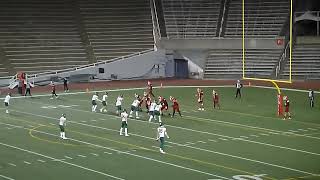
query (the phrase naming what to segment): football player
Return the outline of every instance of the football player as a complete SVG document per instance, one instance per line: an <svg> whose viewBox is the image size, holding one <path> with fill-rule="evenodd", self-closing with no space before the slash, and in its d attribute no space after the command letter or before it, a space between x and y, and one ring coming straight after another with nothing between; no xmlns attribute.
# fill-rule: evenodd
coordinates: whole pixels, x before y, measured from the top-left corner
<svg viewBox="0 0 320 180"><path fill-rule="evenodd" d="M138 99L138 96L135 96L135 100L133 102L131 106L131 109L129 117L134 117L132 115L134 111L135 113L135 118L138 119L139 119L139 113L138 115L139 108L138 110L140 102Z"/></svg>
<svg viewBox="0 0 320 180"><path fill-rule="evenodd" d="M203 97L204 95L203 90L199 88L197 88L197 92L195 96L197 97L198 106L199 106L198 110L200 110L204 111Z"/></svg>
<svg viewBox="0 0 320 180"><path fill-rule="evenodd" d="M52 95L50 99L53 99L54 95L56 99L57 97L58 99L58 95L56 93L56 87L54 82L52 81L51 80L50 85L52 89L51 95L52 93Z"/></svg>
<svg viewBox="0 0 320 180"><path fill-rule="evenodd" d="M5 98L4 101L4 103L6 110L7 115L9 112L9 106L11 97L11 93L8 93Z"/></svg>
<svg viewBox="0 0 320 180"><path fill-rule="evenodd" d="M154 117L156 121L158 117L158 120L160 124L162 122L161 117L161 113L162 115L161 110L162 106L159 102L155 107L154 113Z"/></svg>
<svg viewBox="0 0 320 180"><path fill-rule="evenodd" d="M284 118L282 119L286 120L287 119L291 119L291 116L289 108L290 107L290 103L288 97L289 96L285 96L283 97L284 101L284 105L285 107Z"/></svg>
<svg viewBox="0 0 320 180"><path fill-rule="evenodd" d="M174 117L176 111L179 113L180 117L182 116L180 111L179 104L176 98L175 98L171 96L170 95L170 100L172 103L173 112L171 116L172 117Z"/></svg>
<svg viewBox="0 0 320 180"><path fill-rule="evenodd" d="M160 153L165 154L164 149L165 135L169 140L169 137L166 129L163 124L164 123L160 123L159 127L157 129L157 136L156 140L159 141L160 139Z"/></svg>
<svg viewBox="0 0 320 180"><path fill-rule="evenodd" d="M125 108L121 114L120 113L121 121L120 135L123 135L123 129L125 133L125 136L129 136L128 133L128 128L127 130L128 122L127 124L128 116L126 109Z"/></svg>
<svg viewBox="0 0 320 180"><path fill-rule="evenodd" d="M100 112L107 112L107 104L108 92L105 92L105 93L102 98L102 109L101 107Z"/></svg>
<svg viewBox="0 0 320 180"><path fill-rule="evenodd" d="M97 101L102 101L100 100L99 100L98 96L98 92L97 91L94 95L93 93L92 99L91 103L92 101L92 112L96 112L97 105Z"/></svg>
<svg viewBox="0 0 320 180"><path fill-rule="evenodd" d="M65 131L66 121L66 114L62 114L62 115L59 120L60 135L60 138L63 139L67 139L65 135Z"/></svg>
<svg viewBox="0 0 320 180"><path fill-rule="evenodd" d="M122 107L123 95L119 95L117 98L115 105L116 105L116 114L119 115L120 115L120 113L122 109Z"/></svg>
<svg viewBox="0 0 320 180"><path fill-rule="evenodd" d="M149 118L149 122L151 122L151 120L155 118L154 112L155 110L155 108L157 105L155 101L154 101L150 104L149 111L148 110L150 117Z"/></svg>

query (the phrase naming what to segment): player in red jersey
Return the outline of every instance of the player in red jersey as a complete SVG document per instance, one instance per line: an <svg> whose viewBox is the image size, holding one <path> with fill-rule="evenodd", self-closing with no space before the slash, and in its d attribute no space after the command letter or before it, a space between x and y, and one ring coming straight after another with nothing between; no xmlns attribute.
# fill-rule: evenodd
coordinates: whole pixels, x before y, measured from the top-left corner
<svg viewBox="0 0 320 180"><path fill-rule="evenodd" d="M52 89L51 95L52 93L52 95L50 99L53 99L54 95L56 99L57 97L58 99L58 95L56 93L56 89L55 85L53 81L52 82L51 80L50 85Z"/></svg>
<svg viewBox="0 0 320 180"><path fill-rule="evenodd" d="M147 112L149 112L149 108L151 104L151 98L147 92L144 92L144 96L143 99L145 102L145 106L147 110Z"/></svg>
<svg viewBox="0 0 320 180"><path fill-rule="evenodd" d="M213 106L215 110L216 106L219 110L220 109L219 98L219 96L217 92L213 90Z"/></svg>
<svg viewBox="0 0 320 180"><path fill-rule="evenodd" d="M170 100L172 103L173 112L171 117L174 117L176 110L178 112L180 116L182 116L179 108L179 104L176 98L175 98L171 96L170 95Z"/></svg>
<svg viewBox="0 0 320 180"><path fill-rule="evenodd" d="M198 88L197 87L197 92L195 96L197 97L197 101L199 106L198 110L200 110L204 111L204 107L203 100L204 94L202 89Z"/></svg>
<svg viewBox="0 0 320 180"><path fill-rule="evenodd" d="M163 97L159 96L159 102L161 105L161 115L163 115L163 112L168 110L168 106L169 108L167 100Z"/></svg>
<svg viewBox="0 0 320 180"><path fill-rule="evenodd" d="M289 108L290 107L290 103L288 97L289 96L284 96L283 99L284 99L284 103L285 109L284 116L283 120L290 119L291 119L291 116Z"/></svg>
<svg viewBox="0 0 320 180"><path fill-rule="evenodd" d="M150 96L155 97L155 95L153 93L153 87L151 82L149 81L148 80L147 87L147 92L148 96L152 95Z"/></svg>

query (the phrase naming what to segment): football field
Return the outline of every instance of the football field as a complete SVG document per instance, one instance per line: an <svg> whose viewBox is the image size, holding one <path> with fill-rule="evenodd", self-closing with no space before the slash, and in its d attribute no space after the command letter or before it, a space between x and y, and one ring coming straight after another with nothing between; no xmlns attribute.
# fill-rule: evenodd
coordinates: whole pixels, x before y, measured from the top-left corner
<svg viewBox="0 0 320 180"><path fill-rule="evenodd" d="M269 180L320 179L320 105L317 101L314 108L309 108L307 92L297 91L281 91L290 98L291 120L282 120L276 116L277 107L276 90L267 88L245 87L242 92L242 99L234 99L235 87L203 87L205 94L205 111L198 111L195 94L197 87L166 87L153 90L156 96L164 96L168 101L170 96L176 97L179 102L183 117L176 116L172 119L166 111L162 118L170 138L165 141L165 154L159 153L159 142L155 140L158 122L148 122L148 117L143 104L143 112L140 112L140 119L128 119L128 125L129 137L119 135L121 120L115 113L115 99L120 94L124 95L124 106L129 112L131 104L134 99L134 93L143 94L144 89L119 89L109 90L108 105L108 112L102 113L91 113L91 102L92 92L70 92L60 96L56 99L50 99L49 95L35 95L31 98L13 98L10 102L10 114L6 114L3 105L0 115L0 179L11 180L70 180L75 179L88 180L113 179L124 180L164 180L222 180L226 179L237 180ZM69 140L60 140L59 133L58 120L63 112L67 117L66 135ZM213 88L219 93L221 109L213 109L211 93ZM99 102L98 109L102 107Z"/></svg>

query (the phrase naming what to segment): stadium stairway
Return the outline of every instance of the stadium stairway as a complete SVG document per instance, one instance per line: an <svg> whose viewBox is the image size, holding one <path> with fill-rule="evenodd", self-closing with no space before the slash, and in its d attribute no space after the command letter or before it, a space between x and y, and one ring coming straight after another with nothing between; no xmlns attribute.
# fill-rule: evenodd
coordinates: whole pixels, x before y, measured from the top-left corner
<svg viewBox="0 0 320 180"><path fill-rule="evenodd" d="M294 48L293 47L292 58L292 78L294 79L309 80L319 80L320 78L320 43L318 44L296 44ZM284 79L288 79L289 77L289 61L287 61L287 63L284 67L284 69L282 73L282 78Z"/></svg>
<svg viewBox="0 0 320 180"><path fill-rule="evenodd" d="M290 7L289 0L245 0L245 34L246 38L271 38L279 36L280 31L290 12ZM226 38L242 38L242 0L230 0L230 4L228 11L228 15L225 34L224 34Z"/></svg>
<svg viewBox="0 0 320 180"><path fill-rule="evenodd" d="M91 0L93 1L80 0L80 11L82 18L89 40L94 52L94 55L97 61L110 61L114 58L124 56L154 48L154 43L152 19L151 13L150 2L149 0L121 0L123 1L115 0Z"/></svg>
<svg viewBox="0 0 320 180"><path fill-rule="evenodd" d="M221 0L189 0L185 1L167 0L163 0L163 6L167 35L169 38L174 39L211 38L216 37L216 30L220 12L220 8Z"/></svg>
<svg viewBox="0 0 320 180"><path fill-rule="evenodd" d="M236 49L232 50L228 49L221 49L219 50L213 50L209 51L209 54L207 58L205 69L204 78L208 79L215 78L238 78L242 77L242 49ZM264 78L271 78L274 69L279 57L281 50L275 49L246 49L245 68L245 77Z"/></svg>
<svg viewBox="0 0 320 180"><path fill-rule="evenodd" d="M62 0L49 1L35 0L26 1L18 0L13 0L9 1L0 1L0 37L6 55L14 67L14 72L23 71L30 74L42 72L51 71L73 67L81 65L88 64L88 60L75 23L70 2Z"/></svg>

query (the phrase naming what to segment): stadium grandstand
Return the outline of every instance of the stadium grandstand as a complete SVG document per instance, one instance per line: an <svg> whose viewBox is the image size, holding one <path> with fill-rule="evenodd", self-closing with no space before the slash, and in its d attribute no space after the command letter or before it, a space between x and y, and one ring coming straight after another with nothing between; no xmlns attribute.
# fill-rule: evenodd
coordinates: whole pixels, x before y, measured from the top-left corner
<svg viewBox="0 0 320 180"><path fill-rule="evenodd" d="M141 75L147 76L153 73L153 77L172 77L176 72L167 61L177 58L187 60L189 65L183 77L193 78L220 79L241 78L243 74L242 59L246 62L244 69L246 75L251 77L285 79L289 78L290 54L289 38L290 26L290 0L178 0L138 0L128 1L124 0L107 2L102 0L87 1L83 0L70 0L44 1L32 0L27 2L19 0L1 1L0 12L0 59L0 76L7 77L14 75L18 72L24 72L30 75L42 73L57 74L57 70L82 74L81 67L96 69L93 74L97 74L99 67L102 74L123 61L117 60L130 60L138 56L144 65L148 58L155 59L148 67L136 66L136 71L144 71ZM316 37L312 42L295 40L305 36L318 36L320 28L316 26L320 14L313 6L302 8L306 5L298 5L293 7L292 72L293 78L302 79L318 79L319 75L318 58L319 43ZM303 27L309 19L314 20L310 27ZM169 74L154 74L157 68ZM243 32L245 47L243 50L242 42ZM309 29L315 29L308 34L304 34ZM118 77L113 71L112 77ZM105 64L118 61L107 66ZM244 20L244 33L242 26Z"/></svg>

